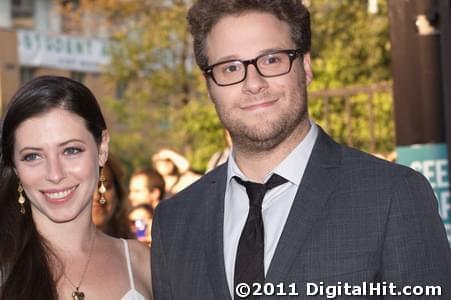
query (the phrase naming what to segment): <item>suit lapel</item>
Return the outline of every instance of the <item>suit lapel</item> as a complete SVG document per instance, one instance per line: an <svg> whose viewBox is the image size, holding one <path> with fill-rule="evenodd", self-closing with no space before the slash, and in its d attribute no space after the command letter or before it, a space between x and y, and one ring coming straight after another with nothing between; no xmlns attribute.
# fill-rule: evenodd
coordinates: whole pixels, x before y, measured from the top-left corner
<svg viewBox="0 0 451 300"><path fill-rule="evenodd" d="M223 164L216 172L215 176L207 183L205 199L206 211L205 238L205 254L207 265L207 273L216 299L231 299L227 283L225 270L224 259L223 234L224 212L224 199L226 186L227 170L227 164Z"/></svg>
<svg viewBox="0 0 451 300"><path fill-rule="evenodd" d="M282 282L294 264L294 260L298 257L301 248L312 227L322 213L325 205L336 184L338 176L337 173L341 158L340 147L326 134L319 127L319 134L311 155L288 217L266 276L267 282L277 283Z"/></svg>

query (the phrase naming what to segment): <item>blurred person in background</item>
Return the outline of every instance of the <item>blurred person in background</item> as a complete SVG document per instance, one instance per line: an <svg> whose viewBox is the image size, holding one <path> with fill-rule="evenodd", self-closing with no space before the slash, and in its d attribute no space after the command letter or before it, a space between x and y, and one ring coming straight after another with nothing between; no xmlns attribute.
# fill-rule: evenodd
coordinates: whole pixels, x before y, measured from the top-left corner
<svg viewBox="0 0 451 300"><path fill-rule="evenodd" d="M153 169L148 168L140 170L134 172L131 176L129 184L129 191L128 198L131 208L141 204L147 204L152 206L154 210L159 203L164 197L165 193L165 183L163 178L157 171Z"/></svg>
<svg viewBox="0 0 451 300"><path fill-rule="evenodd" d="M109 235L118 238L133 238L134 236L130 229L127 216L128 208L125 190L123 184L123 175L121 167L117 159L116 159L109 153L109 157L102 170L105 177L105 181L104 185L106 189L104 196L104 200L100 202L100 193L96 192L94 193L93 200L92 215L93 221L97 228Z"/></svg>
<svg viewBox="0 0 451 300"><path fill-rule="evenodd" d="M163 176L165 183L165 198L169 198L185 188L200 178L202 176L190 170L190 165L187 159L174 151L167 149L163 149L152 156L152 166Z"/></svg>
<svg viewBox="0 0 451 300"><path fill-rule="evenodd" d="M1 144L0 171L0 300L9 300L106 299L141 300L152 298L149 272L150 258L148 248L135 240L116 239L105 234L96 228L92 220L92 198L100 180L99 171L108 160L109 136L104 118L96 99L89 89L80 83L67 78L54 76L42 76L34 79L23 85L10 101L4 118ZM98 193L104 193L104 189L99 189Z"/></svg>
<svg viewBox="0 0 451 300"><path fill-rule="evenodd" d="M224 130L224 139L226 144L226 148L225 148L221 151L215 152L209 160L207 164L207 167L206 172L208 172L212 170L220 165L225 163L227 160L231 150L232 145L232 141L230 135L230 134L225 128Z"/></svg>
<svg viewBox="0 0 451 300"><path fill-rule="evenodd" d="M137 239L138 240L150 246L152 240L151 236L151 232L153 216L154 209L148 204L139 204L139 205L132 207L129 212L128 215L130 226L131 229Z"/></svg>

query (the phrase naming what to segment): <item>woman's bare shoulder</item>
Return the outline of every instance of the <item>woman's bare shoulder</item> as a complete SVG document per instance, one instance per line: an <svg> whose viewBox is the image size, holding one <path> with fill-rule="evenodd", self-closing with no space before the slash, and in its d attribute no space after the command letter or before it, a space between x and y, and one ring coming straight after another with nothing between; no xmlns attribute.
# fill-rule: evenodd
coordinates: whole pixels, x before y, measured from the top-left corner
<svg viewBox="0 0 451 300"><path fill-rule="evenodd" d="M136 285L138 289L142 292L146 292L150 298L151 290L151 282L150 259L150 248L146 245L136 240L127 240L129 246L132 266Z"/></svg>
<svg viewBox="0 0 451 300"><path fill-rule="evenodd" d="M129 247L131 255L141 262L141 264L145 261L149 262L150 264L150 250L149 246L148 246L143 243L136 240L130 239L128 240L127 240Z"/></svg>

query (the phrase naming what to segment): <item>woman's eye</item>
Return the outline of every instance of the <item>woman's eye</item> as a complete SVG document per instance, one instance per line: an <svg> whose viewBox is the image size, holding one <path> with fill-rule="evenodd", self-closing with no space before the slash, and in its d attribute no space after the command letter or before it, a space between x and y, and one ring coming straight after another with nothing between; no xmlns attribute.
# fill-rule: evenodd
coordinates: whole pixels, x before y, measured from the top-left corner
<svg viewBox="0 0 451 300"><path fill-rule="evenodd" d="M31 153L24 155L24 156L22 160L25 161L34 161L40 158L39 154L35 153Z"/></svg>
<svg viewBox="0 0 451 300"><path fill-rule="evenodd" d="M69 147L64 150L64 154L67 155L75 155L79 153L83 152L82 149L75 147Z"/></svg>

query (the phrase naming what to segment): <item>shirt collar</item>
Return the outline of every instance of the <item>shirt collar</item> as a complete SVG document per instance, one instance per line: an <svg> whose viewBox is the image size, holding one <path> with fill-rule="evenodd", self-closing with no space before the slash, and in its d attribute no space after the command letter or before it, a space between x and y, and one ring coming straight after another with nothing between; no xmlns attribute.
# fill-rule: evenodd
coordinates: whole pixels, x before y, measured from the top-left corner
<svg viewBox="0 0 451 300"><path fill-rule="evenodd" d="M307 134L304 138L290 153L283 161L265 176L265 182L274 173L275 173L283 177L295 185L299 185L306 167L314 145L318 135L318 128L316 124L310 120L310 128ZM234 152L232 148L229 154L227 170L227 184L235 176L239 177L244 180L249 180L242 172L238 166L234 158Z"/></svg>

